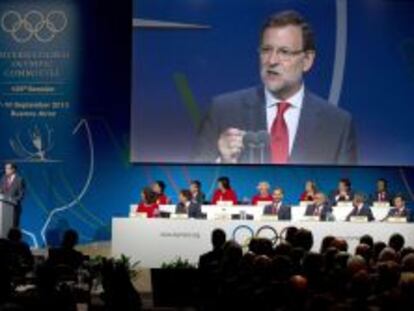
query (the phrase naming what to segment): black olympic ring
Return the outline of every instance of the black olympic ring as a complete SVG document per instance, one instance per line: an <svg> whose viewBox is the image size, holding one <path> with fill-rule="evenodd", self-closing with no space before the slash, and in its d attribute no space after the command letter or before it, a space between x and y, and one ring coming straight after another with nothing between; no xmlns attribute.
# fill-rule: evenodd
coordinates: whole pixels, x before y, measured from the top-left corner
<svg viewBox="0 0 414 311"><path fill-rule="evenodd" d="M269 225L266 225L259 227L254 234L254 231L250 226L246 225L238 225L233 231L232 235L232 239L237 242L237 233L241 232L240 231L240 230L247 231L248 233L248 238L246 239L241 243L240 243L242 247L247 247L249 244L252 238L256 237L260 237L260 234L265 231L270 231L273 233L273 237L269 239L271 240L273 245L276 245L277 242L280 238L278 234L276 229Z"/></svg>

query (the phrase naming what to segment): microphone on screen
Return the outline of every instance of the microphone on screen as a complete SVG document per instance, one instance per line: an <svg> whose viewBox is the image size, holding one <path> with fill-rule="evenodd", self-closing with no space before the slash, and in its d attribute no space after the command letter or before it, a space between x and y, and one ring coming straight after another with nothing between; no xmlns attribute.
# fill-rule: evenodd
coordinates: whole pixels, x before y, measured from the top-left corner
<svg viewBox="0 0 414 311"><path fill-rule="evenodd" d="M256 145L257 147L257 137L256 133L251 131L247 131L243 137L243 145L248 152L248 155L249 163L253 163L255 162L254 160L255 156L254 156Z"/></svg>
<svg viewBox="0 0 414 311"><path fill-rule="evenodd" d="M270 143L270 136L268 132L264 130L261 130L256 133L257 140L256 138L257 146L258 150L259 148L259 154L260 162L261 164L265 163L265 157L266 151Z"/></svg>

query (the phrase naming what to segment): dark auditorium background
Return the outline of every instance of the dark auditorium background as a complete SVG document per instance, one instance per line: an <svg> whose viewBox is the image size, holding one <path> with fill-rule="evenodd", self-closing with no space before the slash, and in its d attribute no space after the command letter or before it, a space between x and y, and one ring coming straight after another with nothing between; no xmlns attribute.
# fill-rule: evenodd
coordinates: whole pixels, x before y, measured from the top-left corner
<svg viewBox="0 0 414 311"><path fill-rule="evenodd" d="M132 1L74 0L70 1L31 1L37 5L42 2L50 6L63 3L70 7L78 22L74 30L73 45L65 46L72 54L71 64L64 64L70 67L65 73L72 80L62 92L71 102L71 110L54 119L46 118L33 119L25 117L11 118L3 104L10 99L2 90L0 110L0 161L15 160L16 155L9 143L16 133L21 132L23 137L29 129L39 128L44 133L46 126L53 127L54 146L49 156L60 161L38 162L17 162L21 173L27 182L27 194L23 205L22 224L25 240L33 246L52 245L58 243L62 232L69 228L74 228L79 232L82 243L111 239L111 217L128 216L130 205L139 201L141 188L155 180L163 180L167 183L166 194L176 203L179 190L187 187L191 179L200 179L207 197L211 197L217 178L222 175L229 176L235 189L242 200L253 195L259 181L267 181L273 186L280 186L285 189L286 200L291 203L297 202L307 179L315 180L322 190L329 192L335 188L339 179L345 177L351 179L353 189L362 191L368 194L375 191L375 181L379 178L386 178L393 193L404 192L412 202L414 185L414 167L384 167L276 166L176 165L154 164L130 164L130 120ZM3 31L0 35L0 53L14 48ZM1 3L1 9L16 2L6 0ZM0 57L0 70L5 67L5 59Z"/></svg>

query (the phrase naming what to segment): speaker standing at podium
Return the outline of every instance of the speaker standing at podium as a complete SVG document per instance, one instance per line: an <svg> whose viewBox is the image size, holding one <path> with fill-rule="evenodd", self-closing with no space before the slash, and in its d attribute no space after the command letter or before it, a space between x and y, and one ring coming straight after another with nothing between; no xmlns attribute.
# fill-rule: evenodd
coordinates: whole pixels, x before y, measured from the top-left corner
<svg viewBox="0 0 414 311"><path fill-rule="evenodd" d="M6 198L10 199L13 203L14 210L13 217L13 227L19 227L20 223L20 218L22 210L22 206L21 204L24 197L25 191L25 184L23 178L17 174L17 166L13 163L6 163L4 170L5 172L1 179L0 184L0 191Z"/></svg>

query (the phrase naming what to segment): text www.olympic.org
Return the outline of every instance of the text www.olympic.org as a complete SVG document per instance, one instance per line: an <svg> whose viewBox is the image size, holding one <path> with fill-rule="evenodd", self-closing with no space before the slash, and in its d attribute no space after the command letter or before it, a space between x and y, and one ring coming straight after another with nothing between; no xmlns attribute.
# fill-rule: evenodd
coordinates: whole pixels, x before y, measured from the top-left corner
<svg viewBox="0 0 414 311"><path fill-rule="evenodd" d="M196 233L188 232L161 232L160 235L161 237L166 238L187 238L196 239L200 239L200 234L195 232Z"/></svg>

